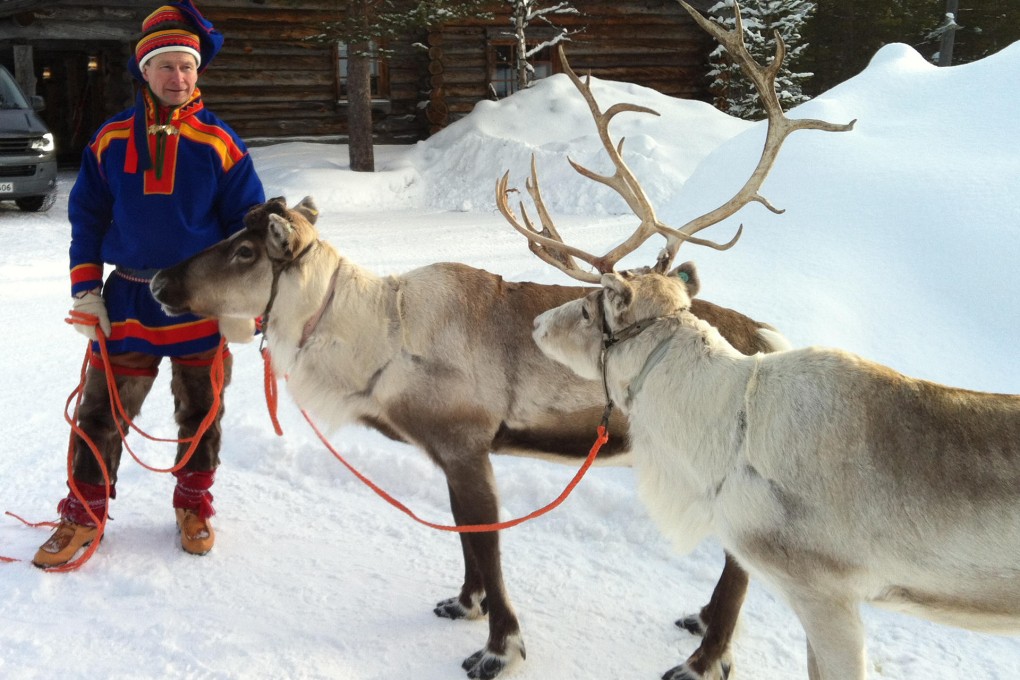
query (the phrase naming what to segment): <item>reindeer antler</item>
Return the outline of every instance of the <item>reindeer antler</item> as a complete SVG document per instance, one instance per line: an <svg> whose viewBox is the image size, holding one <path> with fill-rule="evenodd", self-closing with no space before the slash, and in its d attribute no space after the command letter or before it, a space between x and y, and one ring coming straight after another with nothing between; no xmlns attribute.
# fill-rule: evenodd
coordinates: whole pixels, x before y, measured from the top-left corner
<svg viewBox="0 0 1020 680"><path fill-rule="evenodd" d="M586 252L564 243L554 225L541 197L537 176L535 157L532 154L531 169L531 176L526 182L526 187L533 200L543 226L541 231L537 230L528 216L522 200L520 204L523 225L518 219L508 204L508 194L517 189L508 189L509 170L498 180L496 186L496 203L500 211L512 226L528 239L530 250L545 262L554 266L576 279L591 283L598 283L600 275L586 271L577 266L574 257L578 258L598 269L599 258Z"/></svg>
<svg viewBox="0 0 1020 680"><path fill-rule="evenodd" d="M768 67L761 67L745 48L739 6L735 3L736 23L735 30L727 31L702 16L683 0L678 0L701 27L716 38L756 86L768 116L768 128L763 153L755 170L741 189L726 203L676 229L659 221L644 191L622 157L624 138L614 145L607 129L613 117L625 111L660 115L652 109L634 104L619 103L602 112L591 91L589 75L583 83L569 65L562 44L558 45L558 53L565 72L585 99L593 116L602 144L616 169L613 175L600 175L567 158L577 172L616 191L640 220L638 227L629 237L604 255L596 256L564 243L554 225L541 197L534 154L531 165L531 176L525 183L543 226L541 231L535 228L521 202L522 224L508 205L508 171L496 184L496 202L501 212L514 228L528 238L530 251L573 278L592 283L598 282L601 274L612 270L618 262L656 233L663 235L667 242L657 261L656 268L663 272L669 268L681 244L686 241L720 250L731 248L742 235L743 225L739 226L733 238L722 244L698 238L694 234L731 216L750 202L758 202L775 213L782 213L757 193L774 163L780 147L787 136L798 129L817 129L829 131L851 130L855 121L841 125L810 119L791 120L785 116L775 91L775 80L786 54L786 46L776 31L776 56ZM597 271L589 272L578 267L574 257L587 263Z"/></svg>
<svg viewBox="0 0 1020 680"><path fill-rule="evenodd" d="M777 209L758 192L775 162L780 148L787 136L799 129L814 129L826 131L848 131L853 129L856 119L847 124L836 124L814 119L790 119L786 117L775 89L775 81L786 55L786 46L778 31L774 31L776 46L775 56L767 67L763 67L755 61L745 45L739 4L734 0L735 28L729 31L723 29L720 25L705 18L684 0L676 0L705 31L715 37L746 76L753 82L767 114L767 132L763 152L756 167L747 181L734 197L714 210L690 221L678 230L666 228L660 231L667 237L667 246L659 261L669 266L683 241L690 240L689 236L730 217L750 202L758 202L774 213L781 214L784 210Z"/></svg>

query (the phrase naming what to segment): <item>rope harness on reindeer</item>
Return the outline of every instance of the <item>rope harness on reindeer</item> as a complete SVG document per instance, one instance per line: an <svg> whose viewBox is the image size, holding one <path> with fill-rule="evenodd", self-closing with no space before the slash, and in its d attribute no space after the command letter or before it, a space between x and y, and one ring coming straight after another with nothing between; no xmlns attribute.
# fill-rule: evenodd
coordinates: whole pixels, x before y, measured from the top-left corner
<svg viewBox="0 0 1020 680"><path fill-rule="evenodd" d="M609 350L620 343L630 340L661 321L676 319L671 315L663 315L637 321L614 333L608 324L608 316L604 309L605 289L601 289L597 297L601 315L602 337L602 346L599 359L601 368L602 382L606 403L602 423L606 424L612 410L615 406L609 392L607 367ZM629 386L627 399L628 404L639 391L647 377L664 356L673 336L668 336L659 343L646 360L641 370Z"/></svg>

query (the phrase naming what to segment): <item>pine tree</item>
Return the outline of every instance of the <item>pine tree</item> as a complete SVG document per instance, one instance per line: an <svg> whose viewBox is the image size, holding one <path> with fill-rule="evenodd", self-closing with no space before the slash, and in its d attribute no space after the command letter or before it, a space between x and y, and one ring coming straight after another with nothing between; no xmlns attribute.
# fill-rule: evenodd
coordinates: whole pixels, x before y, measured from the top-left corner
<svg viewBox="0 0 1020 680"><path fill-rule="evenodd" d="M774 31L779 33L787 47L787 57L776 79L776 87L780 102L785 110L810 99L802 92L802 83L813 74L791 70L808 46L802 39L801 29L816 9L816 3L810 0L743 0L739 6L748 50L758 63L767 64L775 55ZM721 45L710 54L710 63L714 66L709 74L713 79L710 89L714 94L716 107L732 115L750 120L762 119L765 115L754 86L741 72L739 67L730 61ZM734 0L719 0L708 12L729 29L735 27Z"/></svg>
<svg viewBox="0 0 1020 680"><path fill-rule="evenodd" d="M802 68L815 74L805 87L806 92L817 95L860 73L884 44L906 43L935 63L941 37L934 30L945 21L947 0L854 0L854 2L822 2L803 30L804 39L812 45L800 63ZM959 0L959 11L954 18L958 28L954 41L952 64L957 65L973 62L1005 48L1020 39L1020 3L1016 0Z"/></svg>

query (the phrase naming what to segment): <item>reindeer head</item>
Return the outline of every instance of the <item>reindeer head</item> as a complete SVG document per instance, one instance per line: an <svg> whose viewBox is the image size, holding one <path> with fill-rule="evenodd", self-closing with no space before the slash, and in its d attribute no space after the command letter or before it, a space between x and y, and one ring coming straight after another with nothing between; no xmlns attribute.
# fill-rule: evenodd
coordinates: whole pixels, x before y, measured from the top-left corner
<svg viewBox="0 0 1020 680"><path fill-rule="evenodd" d="M266 255L270 261L279 265L285 265L298 257L306 248L317 240L317 233L314 227L319 212L313 200L309 195L292 208L287 208L285 198L277 197L250 209L244 220L247 231L263 236L266 249Z"/></svg>
<svg viewBox="0 0 1020 680"><path fill-rule="evenodd" d="M601 278L601 287L581 298L544 312L535 319L533 337L539 348L549 357L563 364L582 377L594 380L601 379L603 350L609 345L629 334L636 334L653 321L687 310L700 285L694 264L687 262L665 275L649 270L605 273Z"/></svg>
<svg viewBox="0 0 1020 680"><path fill-rule="evenodd" d="M318 239L314 224L319 212L310 196L288 210L284 197L278 197L252 208L244 218L245 228L229 238L169 268L160 271L151 281L149 288L168 314L192 313L204 316L253 318L262 314L270 300L274 275L280 270L291 265Z"/></svg>

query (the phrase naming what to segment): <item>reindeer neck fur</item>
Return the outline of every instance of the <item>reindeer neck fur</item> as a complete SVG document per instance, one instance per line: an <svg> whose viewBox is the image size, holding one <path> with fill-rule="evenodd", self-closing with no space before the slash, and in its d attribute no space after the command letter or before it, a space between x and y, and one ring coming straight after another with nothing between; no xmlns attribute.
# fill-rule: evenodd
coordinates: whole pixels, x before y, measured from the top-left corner
<svg viewBox="0 0 1020 680"><path fill-rule="evenodd" d="M267 330L267 337L276 372L288 375L291 391L300 392L304 386L329 381L330 389L348 393L363 391L371 376L399 350L398 316L397 312L399 283L397 279L380 277L343 257L328 243L319 240L297 266L290 267L280 274L277 297ZM307 322L321 312L312 335L303 338ZM328 305L322 310L323 303L331 297ZM318 394L322 390L309 389Z"/></svg>
<svg viewBox="0 0 1020 680"><path fill-rule="evenodd" d="M340 262L340 255L328 244L319 240L309 245L307 250L292 261L277 265L275 297L271 300L266 331L267 340L274 355L282 355L291 345L295 350L299 344L304 320L311 317L329 293L328 287L333 274ZM296 324L300 318L301 325Z"/></svg>
<svg viewBox="0 0 1020 680"><path fill-rule="evenodd" d="M743 458L746 396L757 369L759 357L748 357L735 350L713 327L684 310L657 323L608 352L607 375L611 398L624 409L633 425L635 466L639 481L639 491L652 513L680 551L686 552L713 529L713 499Z"/></svg>
<svg viewBox="0 0 1020 680"><path fill-rule="evenodd" d="M647 382L663 371L661 366L668 363L670 372L678 372L686 378L683 382L685 392L690 391L692 400L699 401L699 383L706 388L727 375L748 376L751 365L746 357L730 345L714 327L696 317L687 310L683 310L650 323L647 328L622 343L608 348L606 352L608 390L615 404L620 406L630 415Z"/></svg>

